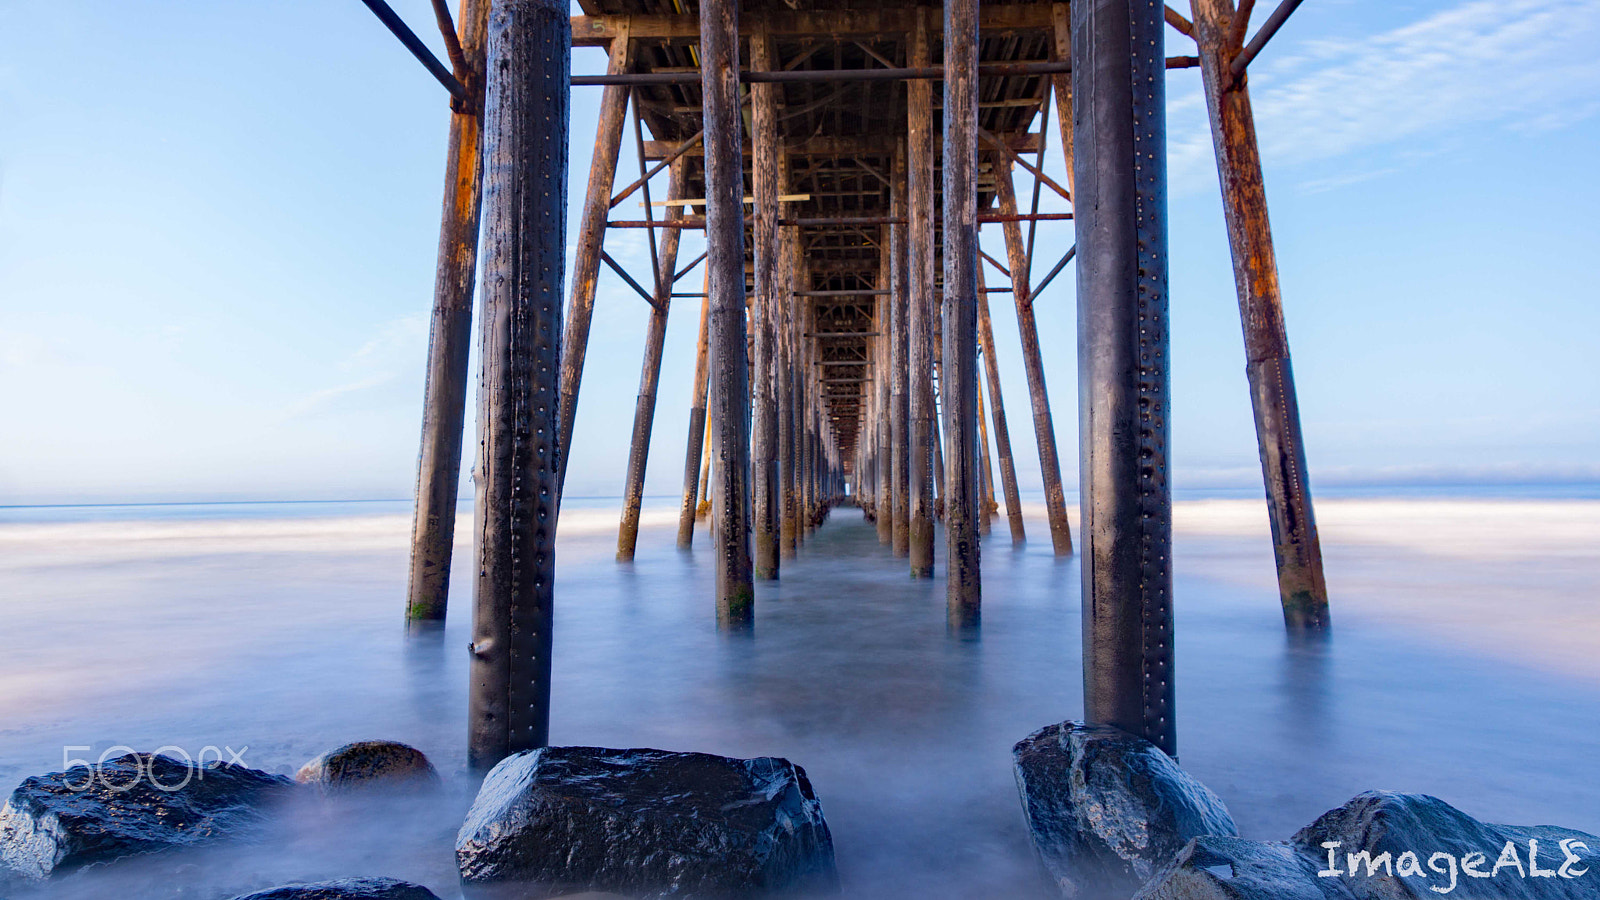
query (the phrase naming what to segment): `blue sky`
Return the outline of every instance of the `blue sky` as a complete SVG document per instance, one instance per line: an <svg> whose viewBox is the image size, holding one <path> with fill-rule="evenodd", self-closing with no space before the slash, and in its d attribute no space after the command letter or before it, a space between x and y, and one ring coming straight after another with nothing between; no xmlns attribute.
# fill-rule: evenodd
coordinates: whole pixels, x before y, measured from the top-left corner
<svg viewBox="0 0 1600 900"><path fill-rule="evenodd" d="M414 472L446 126L445 95L356 0L281 0L272 4L159 0L0 0L0 503L408 496ZM1600 479L1600 310L1590 266L1600 255L1595 164L1600 138L1600 0L1444 0L1428 3L1309 0L1253 68L1252 82L1312 470L1318 484L1412 481ZM1169 75L1175 484L1180 488L1252 484L1258 475L1235 297L1197 74ZM609 273L603 274L568 485L572 494L619 494L645 324L643 302ZM647 486L651 494L677 490L698 310L691 301L674 310ZM1073 283L1064 274L1037 303L1060 444L1075 447ZM997 295L997 337L1023 487L1039 483L1009 301ZM581 192L594 130L594 89L579 89L572 116L574 188ZM1070 244L1070 225L1041 226L1038 275ZM394 6L436 45L427 0L399 0ZM645 272L639 234L611 241L612 254ZM574 72L604 67L599 51L576 50ZM1184 37L1168 31L1169 53L1187 53Z"/></svg>

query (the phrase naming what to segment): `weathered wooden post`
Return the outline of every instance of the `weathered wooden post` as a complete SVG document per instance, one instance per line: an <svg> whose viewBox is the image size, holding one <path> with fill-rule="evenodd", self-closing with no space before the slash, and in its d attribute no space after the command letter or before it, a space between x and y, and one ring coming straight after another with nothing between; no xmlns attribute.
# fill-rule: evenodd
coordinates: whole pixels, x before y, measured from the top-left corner
<svg viewBox="0 0 1600 900"><path fill-rule="evenodd" d="M709 288L703 288L703 293L697 349L695 374L689 417L684 479L677 544L684 549L692 547L695 525L697 518L701 468L707 425L707 398L709 379Z"/></svg>
<svg viewBox="0 0 1600 900"><path fill-rule="evenodd" d="M620 85L606 85L601 96L596 137L573 265L571 295L567 311L561 368L560 424L564 442L559 449L557 503L565 478L570 438L573 430L594 304L601 257L630 88ZM631 57L631 39L626 26L610 41L608 75L625 74Z"/></svg>
<svg viewBox="0 0 1600 900"><path fill-rule="evenodd" d="M903 557L909 554L910 479L909 356L909 242L906 221L908 181L906 170L906 143L902 138L897 147L891 178L891 215L896 223L890 227L891 236L890 353L890 402L892 525L892 548L895 555Z"/></svg>
<svg viewBox="0 0 1600 900"><path fill-rule="evenodd" d="M1078 279L1082 526L1086 551L1082 555L1085 716L1092 722L1116 725L1176 756L1174 713L1170 486L1168 480L1168 362L1164 6L1147 0L1079 0L1071 8Z"/></svg>
<svg viewBox="0 0 1600 900"><path fill-rule="evenodd" d="M777 111L782 91L777 83L752 84L752 164L753 168L755 288L756 294L754 333L754 404L752 482L754 505L754 578L773 579L779 577L781 536L778 457L777 361L775 347L778 338L775 321L780 304L787 300L780 295L780 246L778 222L782 152ZM750 62L752 71L766 71L774 67L773 39L763 31L750 37Z"/></svg>
<svg viewBox="0 0 1600 900"><path fill-rule="evenodd" d="M1231 0L1192 0L1192 9L1234 268L1247 357L1247 368L1285 622L1291 630L1324 628L1331 618L1310 489L1262 172L1247 81L1231 73L1231 61L1240 53L1244 27L1232 27L1235 14Z"/></svg>
<svg viewBox="0 0 1600 900"><path fill-rule="evenodd" d="M475 585L469 709L469 764L484 771L509 754L548 743L553 585L558 483L557 447L567 438L558 426L569 108L570 20L568 8L551 0L493 0L488 29L484 139L487 215L478 411L479 465L476 493L478 577Z"/></svg>
<svg viewBox="0 0 1600 900"><path fill-rule="evenodd" d="M1013 220L1002 223L1012 283L1025 371L1027 376L1049 524L1055 555L1070 555L1073 549L1053 425L1029 283L1027 253L1019 223ZM998 154L994 160L996 193L1001 213L1013 215L1018 212L1012 176L1011 160Z"/></svg>
<svg viewBox="0 0 1600 900"><path fill-rule="evenodd" d="M908 82L909 355L910 461L909 563L912 577L932 577L934 564L933 371L934 263L933 181L935 172L931 83L923 78ZM909 65L914 68L930 66L931 53L926 7L917 7L917 23L910 36Z"/></svg>
<svg viewBox="0 0 1600 900"><path fill-rule="evenodd" d="M893 240L890 226L884 226L879 230L880 262L874 286L880 293L875 298L875 318L878 334L874 341L873 366L875 405L873 419L875 442L875 478L877 518L876 524L880 543L892 546L894 522L893 468L892 399L891 348L893 340L893 291L891 274L893 269Z"/></svg>
<svg viewBox="0 0 1600 900"><path fill-rule="evenodd" d="M940 392L943 388L942 362L937 356L942 350L942 335L936 331L933 340L935 351L935 392L934 415L930 420L932 432L929 445L933 448L934 496L933 507L936 520L943 520L946 489L945 447L941 424L941 405ZM942 308L942 296L936 294L935 303L935 317L941 314L937 311Z"/></svg>
<svg viewBox="0 0 1600 900"><path fill-rule="evenodd" d="M648 457L674 276L682 228L666 228L660 250L657 280L658 287L648 320L640 386L637 397L624 494L622 518L619 529L617 560L632 560L635 555ZM685 189L682 160L671 165L668 199L683 199ZM667 216L669 220L682 218L682 207L668 207Z"/></svg>
<svg viewBox="0 0 1600 900"><path fill-rule="evenodd" d="M799 526L797 533L800 542L804 543L813 525L815 506L815 441L817 378L813 364L818 352L815 339L809 339L803 344L802 367L802 423L799 433L800 447L798 497L800 512ZM807 298L803 312L806 331L816 331L815 304Z"/></svg>
<svg viewBox="0 0 1600 900"><path fill-rule="evenodd" d="M1052 77L1052 92L1061 142L1069 193L1075 189L1074 155L1075 151L1072 75L1068 73L1056 73ZM1072 35L1070 9L1067 3L1054 3L1051 8L1054 37L1051 56L1057 62L1070 60L1072 52Z"/></svg>
<svg viewBox="0 0 1600 900"><path fill-rule="evenodd" d="M427 368L406 613L408 623L442 623L446 616L457 501L460 485L464 416L469 368L473 294L477 258L481 188L481 109L463 107L452 112L449 132L446 183L439 242ZM462 6L459 39L464 56L479 73L472 83L481 85L489 0L465 0Z"/></svg>
<svg viewBox="0 0 1600 900"><path fill-rule="evenodd" d="M798 320L795 309L795 291L800 289L800 240L793 229L789 229L781 264L785 277L780 316L782 358L779 390L780 412L779 418L780 554L781 558L794 558L797 554L798 512L795 469L797 461L796 437L798 420L798 405L796 400L799 378L797 371L800 355L797 336Z"/></svg>
<svg viewBox="0 0 1600 900"><path fill-rule="evenodd" d="M977 337L978 233L977 210L977 113L978 0L944 0L943 266L941 385L946 446L943 502L947 552L947 622L954 630L974 629L979 623L981 600L980 563L980 461L978 457Z"/></svg>
<svg viewBox="0 0 1600 900"><path fill-rule="evenodd" d="M990 444L986 422L985 403L982 381L979 379L977 386L977 417L979 438L978 445L980 458L979 481L979 500L980 506L979 529L980 535L987 535L991 529L991 518L994 511L993 473L990 456ZM983 291L981 279L978 290Z"/></svg>
<svg viewBox="0 0 1600 900"><path fill-rule="evenodd" d="M1020 496L1004 408L987 295L980 273L980 288L977 299L979 314L979 337L982 347L998 456L1002 491L1005 501L1010 532L1014 545L1026 541L1020 502Z"/></svg>
<svg viewBox="0 0 1600 900"><path fill-rule="evenodd" d="M723 627L744 628L752 624L753 588L750 542L750 399L747 361L743 224L742 128L739 92L739 13L737 0L702 0L699 9L705 155L707 268L709 279L710 399L713 445L712 498L716 553L716 594L718 621Z"/></svg>

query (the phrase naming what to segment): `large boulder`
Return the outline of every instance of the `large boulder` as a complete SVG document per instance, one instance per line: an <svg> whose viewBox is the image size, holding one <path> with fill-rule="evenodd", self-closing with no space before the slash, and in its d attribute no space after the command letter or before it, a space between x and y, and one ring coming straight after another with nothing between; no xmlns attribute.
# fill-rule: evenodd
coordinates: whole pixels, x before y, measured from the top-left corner
<svg viewBox="0 0 1600 900"><path fill-rule="evenodd" d="M521 753L501 761L487 777L459 832L456 849L463 884L470 888L514 883L518 896L548 897L588 890L610 891L633 897L695 898L838 890L831 837L818 800L802 768L780 758L735 759L699 753L583 747L553 747Z"/></svg>
<svg viewBox="0 0 1600 900"><path fill-rule="evenodd" d="M317 787L328 794L366 787L432 788L441 783L434 767L421 751L402 743L376 740L350 743L323 754L305 764L297 773L296 780Z"/></svg>
<svg viewBox="0 0 1600 900"><path fill-rule="evenodd" d="M1552 826L1511 826L1482 823L1434 796L1367 791L1297 832L1287 844L1201 839L1191 844L1138 895L1139 900L1274 900L1284 897L1338 900L1390 900L1448 895L1516 900L1600 899L1600 836Z"/></svg>
<svg viewBox="0 0 1600 900"><path fill-rule="evenodd" d="M155 754L131 753L101 764L26 778L0 811L0 868L30 881L94 862L251 836L267 821L266 808L295 788L293 780L246 767L215 762L202 767Z"/></svg>
<svg viewBox="0 0 1600 900"><path fill-rule="evenodd" d="M1014 770L1033 845L1049 875L1065 898L1128 897L1191 840L1202 835L1237 836L1237 829L1223 802L1151 743L1113 727L1068 721L1042 729L1014 746Z"/></svg>
<svg viewBox="0 0 1600 900"><path fill-rule="evenodd" d="M161 755L128 754L92 768L83 767L25 779L0 810L0 868L29 881L43 879L54 872L121 857L250 836L266 822L266 808L294 788L292 780L242 766L214 762L202 768Z"/></svg>
<svg viewBox="0 0 1600 900"><path fill-rule="evenodd" d="M289 884L235 898L235 900L440 900L433 892L423 886L390 878L353 878L322 882Z"/></svg>

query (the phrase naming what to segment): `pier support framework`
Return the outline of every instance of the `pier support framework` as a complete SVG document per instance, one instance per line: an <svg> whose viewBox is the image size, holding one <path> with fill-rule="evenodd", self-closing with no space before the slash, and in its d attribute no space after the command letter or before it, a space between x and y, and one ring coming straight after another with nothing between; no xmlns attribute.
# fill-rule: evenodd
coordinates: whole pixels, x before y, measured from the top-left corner
<svg viewBox="0 0 1600 900"><path fill-rule="evenodd" d="M704 0L694 14L568 14L545 0L462 0L459 32L435 3L452 64L447 70L380 0L370 5L451 92L453 112L425 397L407 621L440 623L445 615L461 447L480 198L485 212L478 431L471 758L476 767L547 739L554 529L602 270L610 269L649 306L618 540L618 559L635 556L669 307L676 297L702 300L677 542L687 549L709 505L717 619L726 628L752 627L756 579L774 579L847 492L917 579L936 574L936 523L943 521L948 624L960 632L980 622L980 548L996 492L1004 499L1012 542L1026 539L988 292L1012 294L1054 553L1073 553L1034 300L1077 258L1085 713L1175 750L1173 722L1164 115L1167 70L1199 67L1204 81L1234 265L1285 623L1293 630L1325 627L1328 609L1245 69L1298 3L1285 0L1247 43L1250 2L1191 0L1192 22L1162 4L1119 0L814 10L757 0ZM598 123L565 310L561 308L569 90L598 88ZM645 229L651 266L646 288L604 249L613 229ZM1032 276L1039 225L1072 220L1077 240L1041 280ZM630 108L640 176L618 192L616 173ZM605 75L568 77L570 47L604 48ZM1067 172L1064 186L1044 172L1052 108ZM1164 56L1165 25L1196 41L1198 56ZM978 249L981 225L1000 226L1005 263ZM685 231L704 237L705 252L680 268ZM1043 187L1072 204L1073 212L1040 212ZM702 262L705 286L697 295L676 288ZM979 258L1001 273L1000 287L987 288ZM1020 171L1032 181L1026 207L1014 182ZM652 200L652 180L668 178L666 201ZM1000 485L987 459L992 422Z"/></svg>

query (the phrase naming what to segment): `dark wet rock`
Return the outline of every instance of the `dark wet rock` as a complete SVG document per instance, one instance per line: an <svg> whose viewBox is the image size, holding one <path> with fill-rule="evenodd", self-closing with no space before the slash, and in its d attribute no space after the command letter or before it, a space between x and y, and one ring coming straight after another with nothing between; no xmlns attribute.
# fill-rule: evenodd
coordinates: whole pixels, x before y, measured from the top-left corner
<svg viewBox="0 0 1600 900"><path fill-rule="evenodd" d="M423 886L390 878L353 878L322 882L290 884L238 897L233 900L440 900L433 892Z"/></svg>
<svg viewBox="0 0 1600 900"><path fill-rule="evenodd" d="M1032 842L1053 882L1065 897L1126 897L1141 886L1193 838L1203 835L1237 836L1236 826L1222 801L1154 745L1114 727L1067 722L1045 727L1014 747L1014 770Z"/></svg>
<svg viewBox="0 0 1600 900"><path fill-rule="evenodd" d="M1138 900L1270 900L1298 898L1337 900L1389 900L1449 896L1514 900L1600 899L1600 837L1555 826L1511 826L1482 823L1433 796L1367 791L1297 832L1287 844L1203 838L1192 843L1138 895ZM1485 876L1475 877L1466 871L1468 865Z"/></svg>
<svg viewBox="0 0 1600 900"><path fill-rule="evenodd" d="M200 768L165 756L128 754L95 767L31 777L18 786L0 812L0 868L27 880L39 880L55 872L115 858L251 836L266 822L265 808L294 788L290 779L241 766L215 763Z"/></svg>
<svg viewBox="0 0 1600 900"><path fill-rule="evenodd" d="M433 787L439 785L440 779L434 767L422 752L405 744L391 741L363 741L348 744L323 754L307 763L297 773L296 780L332 792L377 785L389 787Z"/></svg>
<svg viewBox="0 0 1600 900"><path fill-rule="evenodd" d="M505 759L489 773L457 838L457 856L464 886L517 885L518 896L549 897L592 890L616 892L631 897L705 898L838 890L831 839L821 807L802 768L779 758L734 759L699 753L568 747L530 751Z"/></svg>

